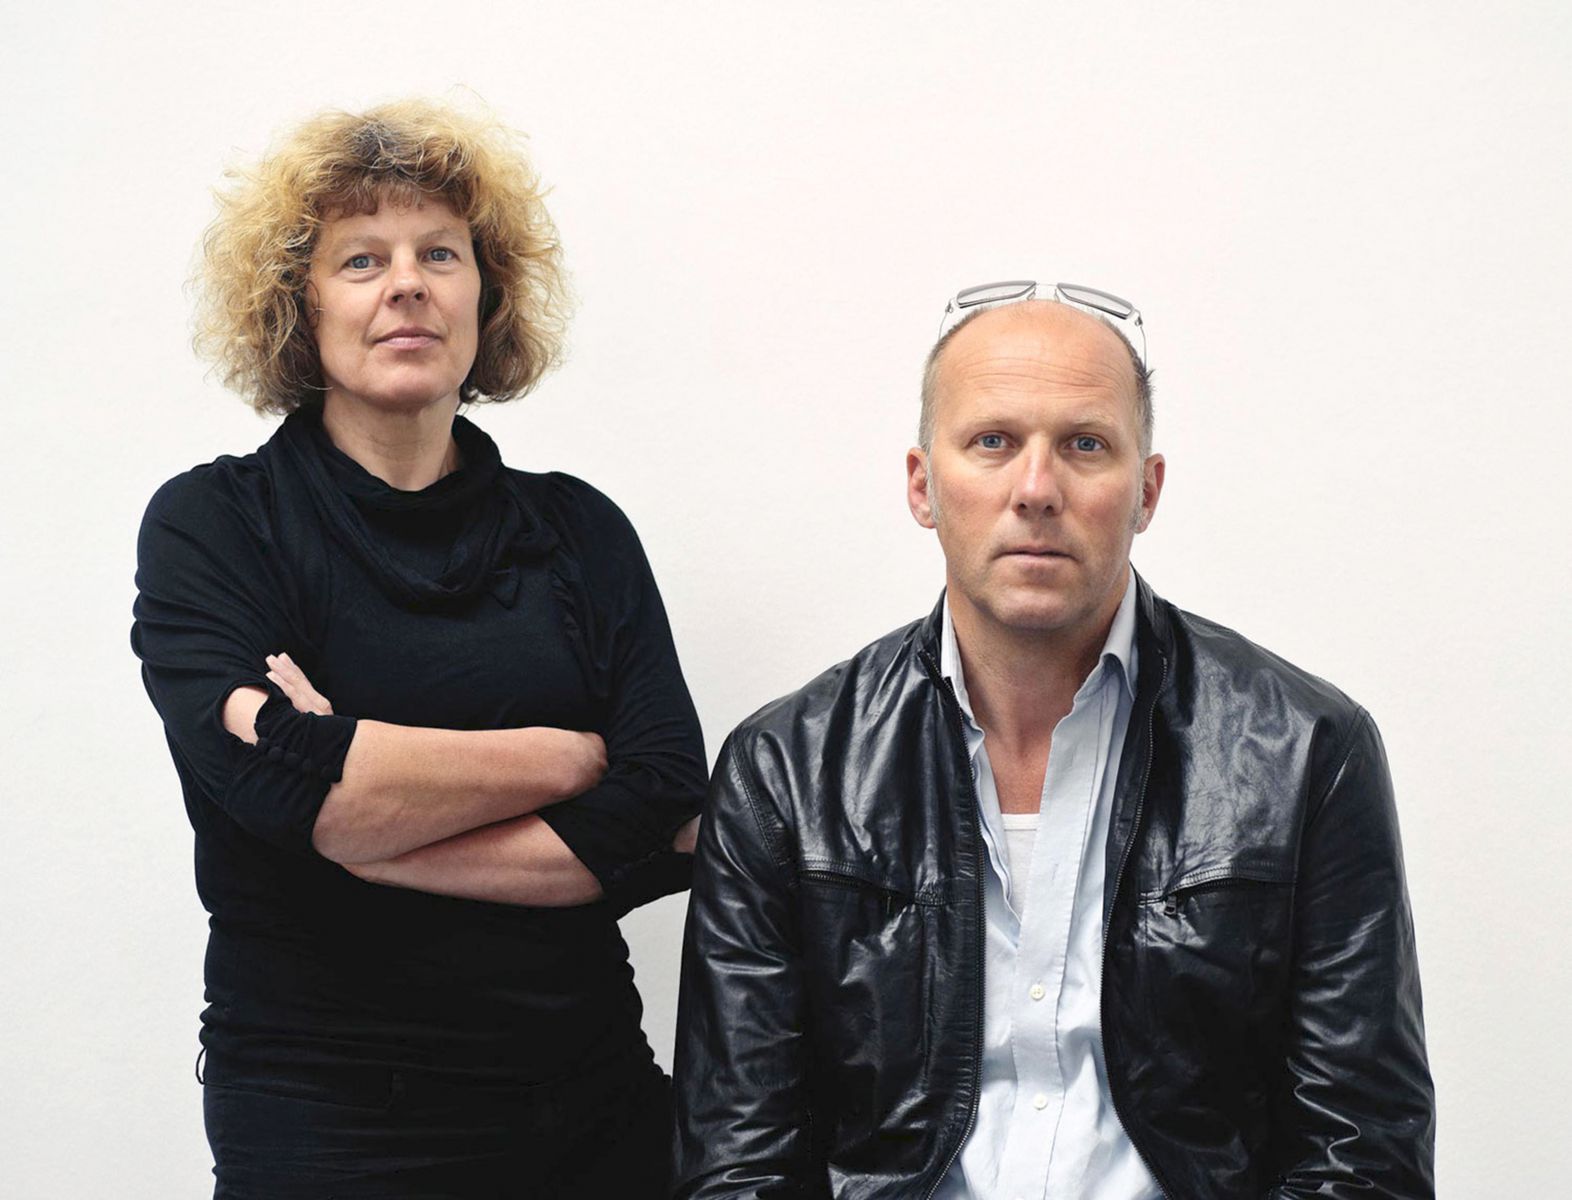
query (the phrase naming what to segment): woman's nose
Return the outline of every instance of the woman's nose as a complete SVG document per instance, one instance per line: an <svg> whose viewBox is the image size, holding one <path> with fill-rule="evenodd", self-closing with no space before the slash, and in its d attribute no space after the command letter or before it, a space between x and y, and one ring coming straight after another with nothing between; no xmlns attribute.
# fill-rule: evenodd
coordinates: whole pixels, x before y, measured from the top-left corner
<svg viewBox="0 0 1572 1200"><path fill-rule="evenodd" d="M412 257L395 257L389 279L389 299L394 302L411 300L422 301L428 297L427 284L416 260Z"/></svg>

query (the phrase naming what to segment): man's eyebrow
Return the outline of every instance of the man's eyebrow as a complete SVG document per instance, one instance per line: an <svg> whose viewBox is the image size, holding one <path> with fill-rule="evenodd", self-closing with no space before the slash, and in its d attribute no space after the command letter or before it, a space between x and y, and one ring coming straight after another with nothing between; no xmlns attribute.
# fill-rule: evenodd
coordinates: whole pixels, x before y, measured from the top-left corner
<svg viewBox="0 0 1572 1200"><path fill-rule="evenodd" d="M1121 423L1117 415L1104 409L1087 408L1069 412L1054 424L1077 427L1092 427L1100 429L1117 429ZM967 417L964 422L965 426L1036 424L1036 418L1006 408L997 410L989 409L980 410L976 415Z"/></svg>
<svg viewBox="0 0 1572 1200"><path fill-rule="evenodd" d="M1071 413L1066 419L1066 423L1072 425L1105 428L1114 428L1120 425L1120 421L1113 414L1099 410L1083 410L1078 412Z"/></svg>

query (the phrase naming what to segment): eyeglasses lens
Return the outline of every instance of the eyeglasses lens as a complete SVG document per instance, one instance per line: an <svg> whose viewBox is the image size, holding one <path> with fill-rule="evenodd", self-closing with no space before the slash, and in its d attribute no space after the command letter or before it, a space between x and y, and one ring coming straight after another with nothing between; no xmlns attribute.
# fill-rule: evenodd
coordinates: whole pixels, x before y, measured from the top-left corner
<svg viewBox="0 0 1572 1200"><path fill-rule="evenodd" d="M1135 312L1134 306L1122 298L1094 289L1081 286L1060 283L1055 288L1061 298L1071 303L1101 311L1122 320L1129 319Z"/></svg>
<svg viewBox="0 0 1572 1200"><path fill-rule="evenodd" d="M1024 299L1030 296L1037 286L1034 281L1012 281L978 286L966 289L957 294L954 303L957 308L962 309L983 305Z"/></svg>

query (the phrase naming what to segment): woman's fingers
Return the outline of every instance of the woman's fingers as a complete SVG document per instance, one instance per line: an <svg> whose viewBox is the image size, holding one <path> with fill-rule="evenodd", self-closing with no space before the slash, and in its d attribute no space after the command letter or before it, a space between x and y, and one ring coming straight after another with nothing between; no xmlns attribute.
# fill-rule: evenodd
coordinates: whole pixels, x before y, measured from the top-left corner
<svg viewBox="0 0 1572 1200"><path fill-rule="evenodd" d="M297 710L301 712L315 712L309 690L302 687L298 678L276 669L267 671L267 678L274 683Z"/></svg>
<svg viewBox="0 0 1572 1200"><path fill-rule="evenodd" d="M333 709L328 699L315 689L305 674L286 653L265 656L269 669L266 676L285 694L297 711L319 715L333 715Z"/></svg>
<svg viewBox="0 0 1572 1200"><path fill-rule="evenodd" d="M677 852L687 854L694 854L700 822L700 817L694 817L682 826L674 835L672 847Z"/></svg>

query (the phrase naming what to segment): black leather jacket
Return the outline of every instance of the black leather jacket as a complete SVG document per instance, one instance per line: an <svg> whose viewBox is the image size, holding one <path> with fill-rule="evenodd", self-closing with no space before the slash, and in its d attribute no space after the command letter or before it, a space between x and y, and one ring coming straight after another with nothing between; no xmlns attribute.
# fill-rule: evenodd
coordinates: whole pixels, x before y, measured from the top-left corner
<svg viewBox="0 0 1572 1200"><path fill-rule="evenodd" d="M1419 981L1391 785L1378 733L1367 715L1338 691L1219 626L1176 609L1139 584L1139 687L1120 764L1108 847L1101 1027L1112 1100L1129 1138L1171 1200L1219 1197L1432 1197L1434 1097L1424 1048ZM925 620L891 634L743 723L721 751L700 838L685 943L676 1068L679 1197L928 1197L958 1153L976 1115L981 1057L985 853L959 709L938 668L939 608Z"/></svg>

